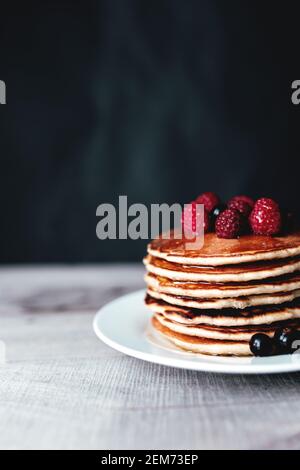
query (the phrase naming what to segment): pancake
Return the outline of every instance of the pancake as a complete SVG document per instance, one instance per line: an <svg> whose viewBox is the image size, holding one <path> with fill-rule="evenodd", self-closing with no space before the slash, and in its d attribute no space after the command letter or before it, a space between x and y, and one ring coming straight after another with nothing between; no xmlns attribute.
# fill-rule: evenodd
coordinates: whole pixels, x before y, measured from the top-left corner
<svg viewBox="0 0 300 470"><path fill-rule="evenodd" d="M231 327L257 325L268 325L275 322L279 322L289 320L294 320L300 318L300 300L295 301L277 306L270 306L250 308L243 310L239 310L230 308L221 310L206 310L200 311L196 309L173 306L163 301L146 296L145 303L154 313L159 313L163 315L169 320L187 325L208 325L220 327Z"/></svg>
<svg viewBox="0 0 300 470"><path fill-rule="evenodd" d="M245 235L237 239L219 239L215 233L208 233L204 235L204 243L202 248L191 250L193 249L186 250L187 244L192 242L184 238L176 239L177 231L170 233L171 238L167 239L162 235L153 240L148 246L148 253L153 256L177 263L205 266L220 266L265 260L283 259L300 255L300 231L296 231L288 235L271 237L267 236L249 235Z"/></svg>
<svg viewBox="0 0 300 470"><path fill-rule="evenodd" d="M230 355L243 356L249 356L251 353L248 342L242 341L223 341L180 334L167 328L163 325L154 317L152 319L152 324L155 329L166 338L180 348L195 353L214 355L221 355L226 356Z"/></svg>
<svg viewBox="0 0 300 470"><path fill-rule="evenodd" d="M251 281L244 283L215 283L176 281L166 278L149 274L144 277L147 284L151 289L162 293L199 298L222 298L247 296L252 295L269 294L281 292L288 292L300 289L300 273L293 275L289 275L284 277L267 279L263 282Z"/></svg>
<svg viewBox="0 0 300 470"><path fill-rule="evenodd" d="M177 346L188 351L202 354L247 356L251 355L249 343L254 334L260 333L273 337L276 330L284 327L300 329L300 230L288 235L274 237L251 235L244 235L237 239L222 239L217 237L215 233L204 234L204 243L202 247L190 249L191 240L176 238L176 232L172 232L168 240L163 234L148 245L148 254L144 261L147 272L145 279L147 286L146 304L153 312L152 322L155 330Z"/></svg>
<svg viewBox="0 0 300 470"><path fill-rule="evenodd" d="M205 266L187 265L170 262L160 258L156 258L152 256L147 256L144 261L147 271L153 274L174 280L193 281L216 282L243 282L255 280L263 280L267 278L290 274L300 270L300 257L290 258L283 260L259 261L251 263L247 263L234 265L228 265L212 267L213 266Z"/></svg>
<svg viewBox="0 0 300 470"><path fill-rule="evenodd" d="M269 325L253 325L229 327L220 327L205 325L185 325L168 319L161 314L154 314L155 317L162 325L171 330L185 335L199 337L221 340L234 341L249 341L254 334L261 333L265 334L271 337L273 337L277 329L287 326L292 327L296 329L300 329L300 319L296 319L291 321L286 321L276 322Z"/></svg>
<svg viewBox="0 0 300 470"><path fill-rule="evenodd" d="M228 308L243 309L251 306L274 305L280 304L291 301L299 297L300 297L300 290L297 290L289 292L283 292L271 294L265 294L249 296L224 298L204 299L181 296L159 292L148 287L147 292L151 297L163 300L170 304L199 309L221 309Z"/></svg>

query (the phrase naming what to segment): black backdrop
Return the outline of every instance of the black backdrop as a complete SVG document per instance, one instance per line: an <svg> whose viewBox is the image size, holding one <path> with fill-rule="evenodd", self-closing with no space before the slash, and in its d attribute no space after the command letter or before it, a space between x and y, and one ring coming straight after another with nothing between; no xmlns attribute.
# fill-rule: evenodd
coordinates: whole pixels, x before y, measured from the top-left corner
<svg viewBox="0 0 300 470"><path fill-rule="evenodd" d="M95 2L24 2L10 5L10 9L1 6L0 51L0 78L7 83L7 104L0 106L0 150L1 158L0 189L2 212L0 262L109 261L140 259L145 248L145 241L98 241L95 234L97 205L103 202L117 203L118 194L127 194L130 202L187 202L203 190L217 190L225 199L237 193L246 193L253 196L272 196L294 209L299 210L299 155L298 132L300 108L291 104L291 81L300 79L298 46L299 40L298 24L299 13L296 2L265 2L198 0L108 0Z"/></svg>

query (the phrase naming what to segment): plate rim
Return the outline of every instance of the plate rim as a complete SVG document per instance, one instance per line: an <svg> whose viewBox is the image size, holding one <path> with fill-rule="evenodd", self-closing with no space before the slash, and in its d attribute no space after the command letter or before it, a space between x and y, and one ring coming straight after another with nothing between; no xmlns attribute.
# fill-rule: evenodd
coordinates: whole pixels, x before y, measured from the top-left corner
<svg viewBox="0 0 300 470"><path fill-rule="evenodd" d="M162 355L142 351L121 344L112 339L101 331L99 324L100 318L103 314L103 310L109 309L113 305L125 300L130 297L137 297L145 294L145 289L140 289L116 298L102 306L97 312L93 319L93 330L97 337L104 343L113 349L126 355L132 357L148 362L160 365L188 370L203 372L230 374L263 375L296 372L300 372L300 362L292 362L268 364L249 364L235 363L229 364L223 363L205 362L205 355L201 355L201 361L190 361L185 357L172 358ZM256 358L258 361L266 358ZM287 356L278 356L282 358ZM173 352L171 349L169 352Z"/></svg>

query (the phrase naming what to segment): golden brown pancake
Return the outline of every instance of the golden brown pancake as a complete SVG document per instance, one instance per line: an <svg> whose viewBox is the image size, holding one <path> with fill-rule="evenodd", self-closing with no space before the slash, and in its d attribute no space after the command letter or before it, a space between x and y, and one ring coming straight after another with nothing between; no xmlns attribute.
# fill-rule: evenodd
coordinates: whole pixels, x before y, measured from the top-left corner
<svg viewBox="0 0 300 470"><path fill-rule="evenodd" d="M181 281L176 281L166 278L149 274L145 276L145 280L149 288L162 293L206 299L213 298L223 298L247 296L252 295L269 294L281 292L289 292L295 290L300 289L300 273L283 276L279 278L271 278L264 281L251 281L243 283L213 283L203 282Z"/></svg>
<svg viewBox="0 0 300 470"><path fill-rule="evenodd" d="M201 249L187 250L186 245L192 241L185 239L175 239L176 231L171 233L172 239L163 239L162 235L151 242L148 246L148 251L150 255L177 263L205 266L221 266L231 264L235 264L253 262L264 260L271 260L291 257L300 255L300 230L288 235L271 237L267 236L251 235L245 235L237 239L219 239L215 233L208 233L204 235L204 243Z"/></svg>
<svg viewBox="0 0 300 470"><path fill-rule="evenodd" d="M299 299L292 302L276 306L252 307L241 310L231 308L219 310L201 310L171 305L163 301L155 299L147 295L145 301L146 305L155 313L160 313L170 320L187 325L209 325L219 327L231 327L255 325L268 325L277 322L289 320L294 320L300 318L300 301Z"/></svg>
<svg viewBox="0 0 300 470"><path fill-rule="evenodd" d="M291 301L300 297L300 290L270 294L263 294L250 296L240 297L204 299L163 293L152 289L148 286L147 293L152 297L163 300L170 304L199 309L219 309L230 308L243 309L252 306L276 305Z"/></svg>
<svg viewBox="0 0 300 470"><path fill-rule="evenodd" d="M152 324L155 329L167 339L180 348L195 353L214 355L222 355L227 356L229 355L246 356L252 355L247 341L223 341L185 335L172 331L161 324L156 318L152 318Z"/></svg>
<svg viewBox="0 0 300 470"><path fill-rule="evenodd" d="M265 334L271 337L273 337L276 331L280 328L288 327L296 329L300 329L300 319L297 319L285 321L274 322L268 325L256 325L220 327L200 324L201 325L187 325L167 319L163 314L154 314L155 317L162 325L171 330L186 335L220 340L239 341L249 341L254 334L261 333Z"/></svg>
<svg viewBox="0 0 300 470"><path fill-rule="evenodd" d="M144 260L147 271L156 275L174 280L191 281L218 282L243 282L255 280L263 280L267 278L279 276L300 271L300 257L267 261L261 261L250 263L246 263L234 265L216 266L203 266L185 265L168 261L148 255Z"/></svg>

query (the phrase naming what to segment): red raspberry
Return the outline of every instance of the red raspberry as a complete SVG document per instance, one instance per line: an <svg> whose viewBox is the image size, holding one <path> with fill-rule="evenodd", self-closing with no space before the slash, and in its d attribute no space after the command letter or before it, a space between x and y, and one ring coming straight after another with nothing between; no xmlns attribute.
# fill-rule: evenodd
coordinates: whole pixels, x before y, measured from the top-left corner
<svg viewBox="0 0 300 470"><path fill-rule="evenodd" d="M243 216L248 217L252 209L252 208L248 203L241 199L236 199L234 198L229 201L228 206L229 209L234 209L241 213Z"/></svg>
<svg viewBox="0 0 300 470"><path fill-rule="evenodd" d="M203 204L205 208L208 212L210 212L220 203L220 199L219 198L215 193L211 192L205 192L196 198L196 202L199 204Z"/></svg>
<svg viewBox="0 0 300 470"><path fill-rule="evenodd" d="M230 199L230 201L228 203L228 208L232 201L236 201L236 200L245 202L246 203L252 208L254 207L254 200L251 198L245 195L237 195Z"/></svg>
<svg viewBox="0 0 300 470"><path fill-rule="evenodd" d="M190 202L192 203L186 204L182 213L182 225L185 232L191 232L196 235L198 234L197 225L197 217L201 217L201 211L199 206L198 208L198 203L195 201ZM203 226L205 234L209 229L210 221L208 212L204 208L203 215Z"/></svg>
<svg viewBox="0 0 300 470"><path fill-rule="evenodd" d="M255 234L262 235L274 235L280 232L282 223L280 210L278 204L273 200L269 198L262 198L257 200L252 211L250 215L249 220L252 230Z"/></svg>
<svg viewBox="0 0 300 470"><path fill-rule="evenodd" d="M243 224L242 223L242 216L237 210L233 209L227 209L218 216L216 220L215 229L216 233L219 238L226 238L228 239L233 238L237 238L240 233L241 233Z"/></svg>

